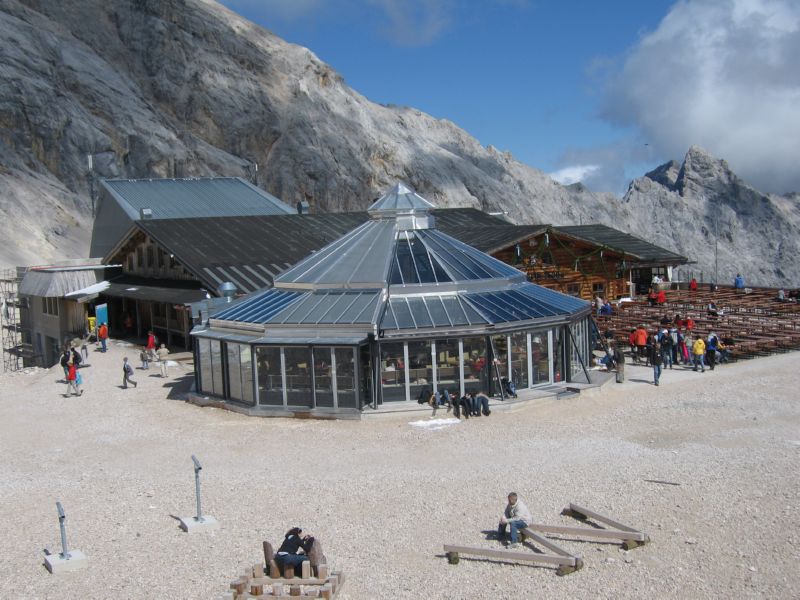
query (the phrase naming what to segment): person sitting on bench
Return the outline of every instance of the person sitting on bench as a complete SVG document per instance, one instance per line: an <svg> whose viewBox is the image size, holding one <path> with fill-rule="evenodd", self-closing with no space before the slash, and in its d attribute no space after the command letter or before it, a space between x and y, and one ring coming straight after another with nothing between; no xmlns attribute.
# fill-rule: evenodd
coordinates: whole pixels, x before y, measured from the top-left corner
<svg viewBox="0 0 800 600"><path fill-rule="evenodd" d="M529 526L532 521L532 516L526 505L519 499L517 492L511 492L508 496L508 503L500 520L498 528L498 537L501 541L505 539L506 533L506 527L510 528L510 546L515 546L518 541L518 531Z"/></svg>
<svg viewBox="0 0 800 600"><path fill-rule="evenodd" d="M489 398L487 394L482 391L471 394L473 411L473 416L481 416L481 411L484 416L488 416L492 413L489 408Z"/></svg>
<svg viewBox="0 0 800 600"><path fill-rule="evenodd" d="M285 538L275 555L275 560L283 573L287 567L296 567L300 565L305 561L310 560L308 556L314 543L314 537L307 535L301 537L302 529L298 527L294 527L285 534Z"/></svg>

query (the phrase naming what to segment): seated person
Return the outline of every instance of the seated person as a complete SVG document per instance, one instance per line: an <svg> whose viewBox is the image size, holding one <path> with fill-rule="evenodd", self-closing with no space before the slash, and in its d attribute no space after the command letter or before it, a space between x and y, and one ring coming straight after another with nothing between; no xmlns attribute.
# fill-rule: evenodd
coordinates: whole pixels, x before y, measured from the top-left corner
<svg viewBox="0 0 800 600"><path fill-rule="evenodd" d="M473 416L480 416L482 411L483 416L488 416L492 413L489 409L489 398L487 394L482 391L480 392L471 394L473 411Z"/></svg>
<svg viewBox="0 0 800 600"><path fill-rule="evenodd" d="M501 517L498 527L498 537L501 541L505 539L507 527L510 531L510 546L516 546L518 540L519 530L527 528L532 522L532 516L526 505L519 498L517 492L512 492L508 494L508 503Z"/></svg>
<svg viewBox="0 0 800 600"><path fill-rule="evenodd" d="M613 308L610 302L611 301L606 300L606 301L602 306L600 310L600 314L605 316L612 315L613 311Z"/></svg>
<svg viewBox="0 0 800 600"><path fill-rule="evenodd" d="M301 537L302 529L298 527L294 527L285 534L285 538L275 555L275 560L283 573L287 567L295 567L301 565L303 561L309 560L308 555L314 543L314 537L307 535Z"/></svg>
<svg viewBox="0 0 800 600"><path fill-rule="evenodd" d="M419 404L422 404L428 402L429 404L431 394L430 390L424 385L420 390L419 394L417 399Z"/></svg>
<svg viewBox="0 0 800 600"><path fill-rule="evenodd" d="M666 295L664 290L660 290L657 294L656 301L658 304L662 304L666 303Z"/></svg>
<svg viewBox="0 0 800 600"><path fill-rule="evenodd" d="M708 316L715 317L720 317L719 312L715 302L711 301L708 305L707 308L707 312Z"/></svg>

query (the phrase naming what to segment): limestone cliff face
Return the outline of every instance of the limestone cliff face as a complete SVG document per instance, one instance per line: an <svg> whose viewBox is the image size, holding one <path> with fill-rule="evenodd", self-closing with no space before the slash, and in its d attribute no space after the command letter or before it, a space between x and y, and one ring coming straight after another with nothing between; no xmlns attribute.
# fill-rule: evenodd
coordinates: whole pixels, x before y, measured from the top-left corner
<svg viewBox="0 0 800 600"><path fill-rule="evenodd" d="M0 246L0 265L31 264L87 253L91 219L86 156L91 153L96 177L149 177L211 175L246 175L251 164L259 164L258 184L291 204L303 199L322 212L361 209L397 180L405 180L440 206L471 206L505 212L516 222L604 222L686 251L695 248L686 227L705 209L694 193L699 165L682 176L671 166L661 175L635 181L625 199L590 192L581 186L561 186L539 170L519 163L510 155L482 145L450 121L436 119L412 108L376 105L357 93L331 68L306 49L288 43L210 0L83 0L76 2L33 0L0 0L0 211L11 218L0 219L0 238L12 241ZM687 205L686 211L673 213L675 240L665 240L648 218L662 202L666 208ZM680 179L688 193L676 191ZM773 197L767 201L776 206L783 200Z"/></svg>
<svg viewBox="0 0 800 600"><path fill-rule="evenodd" d="M672 161L633 181L624 198L628 215L628 226L649 236L654 243L673 248L699 262L692 269L703 272L705 281L713 281L715 241L717 243L719 282L731 284L737 272L742 272L749 284L778 286L783 285L797 286L800 279L800 264L796 259L800 250L800 203L797 198L763 194L745 183L732 172L724 160L716 159L700 148L691 146L682 164Z"/></svg>

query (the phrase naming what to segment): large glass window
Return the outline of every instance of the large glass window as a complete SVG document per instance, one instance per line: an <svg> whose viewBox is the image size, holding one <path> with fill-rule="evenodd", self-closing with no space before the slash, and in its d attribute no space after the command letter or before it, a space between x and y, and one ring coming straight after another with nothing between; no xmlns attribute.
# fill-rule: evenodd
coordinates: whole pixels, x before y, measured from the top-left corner
<svg viewBox="0 0 800 600"><path fill-rule="evenodd" d="M249 345L244 345L227 343L229 398L250 404L254 404L252 371L251 350Z"/></svg>
<svg viewBox="0 0 800 600"><path fill-rule="evenodd" d="M287 405L294 406L311 407L313 403L311 381L311 350L307 347L288 347L284 347L286 377Z"/></svg>
<svg viewBox="0 0 800 600"><path fill-rule="evenodd" d="M355 354L354 348L344 347L334 348L336 371L336 390L338 407L343 408L357 408L355 385L356 385Z"/></svg>
<svg viewBox="0 0 800 600"><path fill-rule="evenodd" d="M238 344L226 343L228 363L228 388L229 392L228 397L237 400L242 400L242 390L240 372L240 353Z"/></svg>
<svg viewBox="0 0 800 600"><path fill-rule="evenodd" d="M253 378L252 350L250 345L240 345L241 386L242 390L242 401L251 405L255 405Z"/></svg>
<svg viewBox="0 0 800 600"><path fill-rule="evenodd" d="M432 376L433 367L430 341L414 341L408 343L409 368L410 386L410 399L418 399L422 393L431 394L433 381Z"/></svg>
<svg viewBox="0 0 800 600"><path fill-rule="evenodd" d="M508 339L506 335L492 336L492 349L494 357L490 375L491 381L491 392L494 394L499 394L498 386L500 381L508 379Z"/></svg>
<svg viewBox="0 0 800 600"><path fill-rule="evenodd" d="M459 359L459 348L458 339L447 339L445 340L436 340L437 388L441 390L445 389L452 394L458 395L460 390Z"/></svg>
<svg viewBox="0 0 800 600"><path fill-rule="evenodd" d="M528 369L528 346L527 342L528 336L526 332L516 332L511 335L511 369L512 380L518 389L526 388L529 386Z"/></svg>
<svg viewBox="0 0 800 600"><path fill-rule="evenodd" d="M315 399L316 406L325 407L334 407L334 400L332 372L332 349L329 347L313 347Z"/></svg>
<svg viewBox="0 0 800 600"><path fill-rule="evenodd" d="M532 369L531 376L531 384L534 385L542 383L549 382L549 361L550 351L547 332L545 331L531 332L531 365Z"/></svg>
<svg viewBox="0 0 800 600"><path fill-rule="evenodd" d="M405 378L406 368L404 354L404 347L402 342L395 342L393 343L380 343L381 361L381 379L383 398L383 402L400 401L406 401Z"/></svg>
<svg viewBox="0 0 800 600"><path fill-rule="evenodd" d="M465 392L476 392L481 391L488 392L488 375L489 369L487 363L487 346L485 337L477 337L463 339L464 371L465 382L464 382Z"/></svg>
<svg viewBox="0 0 800 600"><path fill-rule="evenodd" d="M223 372L221 346L220 342L210 341L211 368L212 376L212 394L219 396L224 396L223 379Z"/></svg>
<svg viewBox="0 0 800 600"><path fill-rule="evenodd" d="M281 371L281 359L279 347L266 347L262 346L256 348L256 357L258 378L259 396L259 402L261 405L280 406L284 405L283 398L283 387Z"/></svg>

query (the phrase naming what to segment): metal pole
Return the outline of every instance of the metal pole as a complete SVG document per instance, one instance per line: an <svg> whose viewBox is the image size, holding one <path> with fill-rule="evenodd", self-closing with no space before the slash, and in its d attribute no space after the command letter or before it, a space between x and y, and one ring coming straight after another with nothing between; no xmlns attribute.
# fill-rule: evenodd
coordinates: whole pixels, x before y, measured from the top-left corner
<svg viewBox="0 0 800 600"><path fill-rule="evenodd" d="M201 507L200 487L200 483L199 472L203 469L197 458L193 454L191 457L194 464L194 468L196 489L196 515L195 520L199 522L203 522Z"/></svg>
<svg viewBox="0 0 800 600"><path fill-rule="evenodd" d="M62 504L58 501L56 503L59 519L60 533L61 537L62 549L61 557L68 560L70 556L68 548L65 525L66 516L65 515Z"/></svg>

